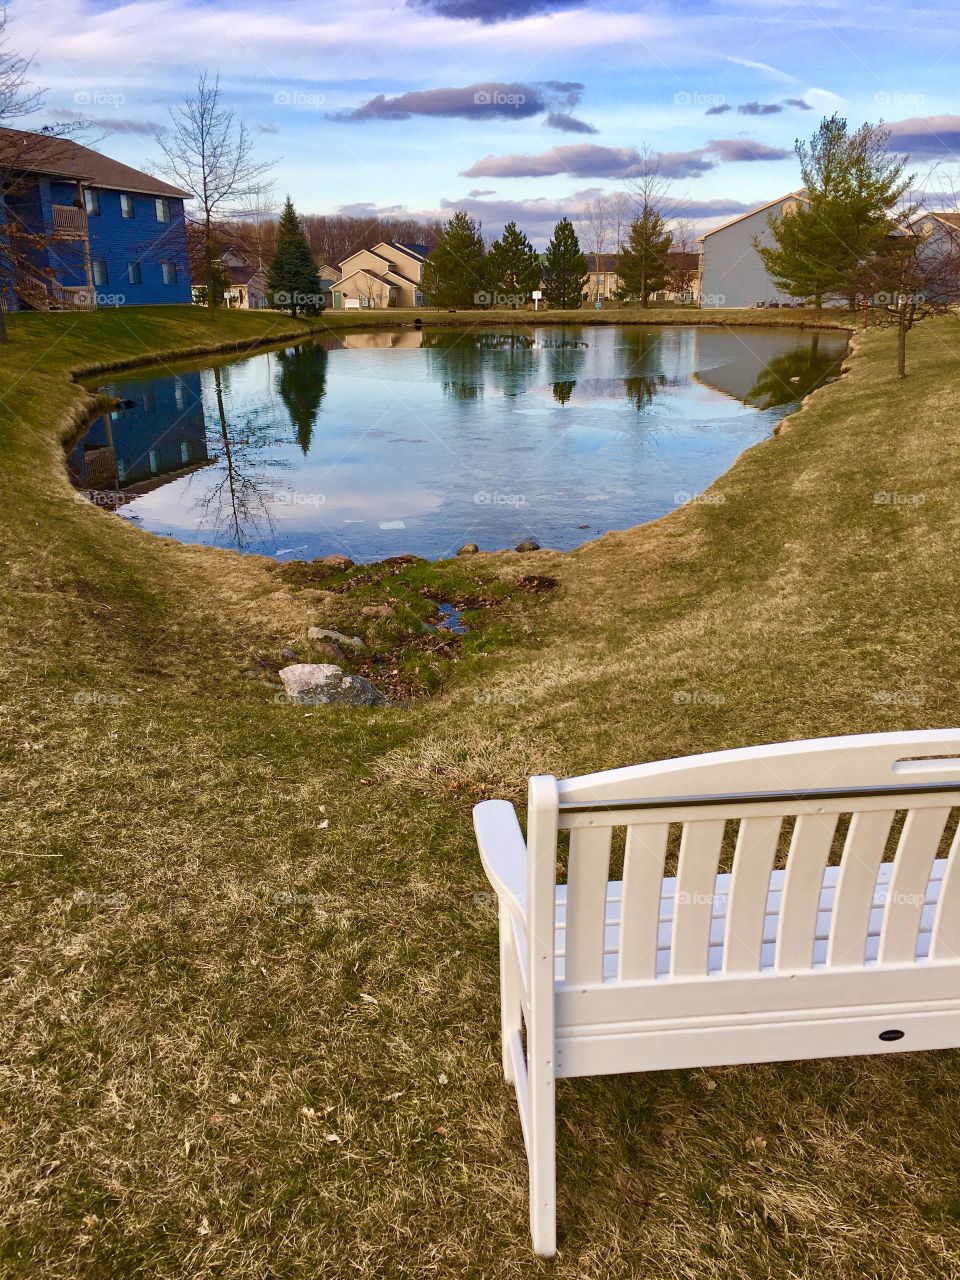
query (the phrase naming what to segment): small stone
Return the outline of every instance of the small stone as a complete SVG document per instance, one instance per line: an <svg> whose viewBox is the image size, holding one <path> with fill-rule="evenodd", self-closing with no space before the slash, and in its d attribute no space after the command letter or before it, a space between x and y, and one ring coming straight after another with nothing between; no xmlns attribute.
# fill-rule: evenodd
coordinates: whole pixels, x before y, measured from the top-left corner
<svg viewBox="0 0 960 1280"><path fill-rule="evenodd" d="M292 701L305 705L330 704L334 703L361 706L380 706L388 701L365 677L347 674L336 664L309 664L299 663L282 669L279 674L288 698Z"/></svg>
<svg viewBox="0 0 960 1280"><path fill-rule="evenodd" d="M479 546L475 543L467 543L460 547L457 553L458 556L471 555L479 552Z"/></svg>
<svg viewBox="0 0 960 1280"><path fill-rule="evenodd" d="M341 569L347 569L353 567L355 562L344 554L335 553L318 559L318 563L332 568Z"/></svg>
<svg viewBox="0 0 960 1280"><path fill-rule="evenodd" d="M333 662L338 662L345 659L345 654L337 645L327 642L322 641L313 643L313 647L316 655L321 658L328 659Z"/></svg>
<svg viewBox="0 0 960 1280"><path fill-rule="evenodd" d="M518 552L531 552L541 549L541 545L535 538L529 538L520 542L515 549Z"/></svg>
<svg viewBox="0 0 960 1280"><path fill-rule="evenodd" d="M373 619L387 619L395 617L395 609L389 604L384 603L365 606L361 609L361 616Z"/></svg>
<svg viewBox="0 0 960 1280"><path fill-rule="evenodd" d="M362 649L366 646L360 637L351 637L337 630L315 626L309 628L307 633L308 639L312 642L329 642L335 645L343 645L358 649Z"/></svg>
<svg viewBox="0 0 960 1280"><path fill-rule="evenodd" d="M281 656L290 659L296 659L298 655L295 650L288 646L283 649Z"/></svg>

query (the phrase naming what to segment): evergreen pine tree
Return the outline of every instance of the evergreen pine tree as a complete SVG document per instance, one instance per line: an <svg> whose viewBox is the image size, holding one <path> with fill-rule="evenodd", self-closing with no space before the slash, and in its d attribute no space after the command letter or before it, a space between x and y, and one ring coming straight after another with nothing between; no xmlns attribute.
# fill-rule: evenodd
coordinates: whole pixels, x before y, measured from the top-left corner
<svg viewBox="0 0 960 1280"><path fill-rule="evenodd" d="M574 227L568 218L563 218L557 224L542 260L545 299L550 307L561 309L575 309L581 306L584 286L588 278L587 260L581 250Z"/></svg>
<svg viewBox="0 0 960 1280"><path fill-rule="evenodd" d="M424 266L421 288L426 302L433 307L471 307L483 304L487 292L486 255L479 223L470 218L465 211L457 211L445 225L436 245Z"/></svg>
<svg viewBox="0 0 960 1280"><path fill-rule="evenodd" d="M772 246L753 243L778 288L794 297L813 300L818 307L827 298L845 298L855 306L860 265L883 251L892 230L907 218L907 211L897 208L913 177L905 172L907 160L887 152L888 129L866 124L850 135L846 120L836 114L823 120L809 144L797 141L805 197L780 218L772 217L768 223L776 244Z"/></svg>
<svg viewBox="0 0 960 1280"><path fill-rule="evenodd" d="M532 291L539 287L541 275L540 258L527 236L511 221L505 225L502 237L492 245L487 258L487 278L492 292L494 305L506 305L516 307L527 301Z"/></svg>
<svg viewBox="0 0 960 1280"><path fill-rule="evenodd" d="M277 226L276 249L267 274L267 289L274 306L289 310L295 317L298 309L315 314L323 308L320 279L310 247L289 195Z"/></svg>
<svg viewBox="0 0 960 1280"><path fill-rule="evenodd" d="M621 249L618 265L620 283L616 295L621 300L638 301L642 307L647 307L651 294L666 288L668 277L667 256L673 239L661 214L650 204L645 204L631 225L627 242Z"/></svg>

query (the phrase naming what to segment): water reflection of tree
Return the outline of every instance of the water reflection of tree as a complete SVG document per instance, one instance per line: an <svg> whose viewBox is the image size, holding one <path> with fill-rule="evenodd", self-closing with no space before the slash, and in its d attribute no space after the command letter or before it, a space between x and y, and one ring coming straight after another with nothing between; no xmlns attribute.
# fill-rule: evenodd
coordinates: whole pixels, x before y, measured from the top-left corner
<svg viewBox="0 0 960 1280"><path fill-rule="evenodd" d="M551 383L553 396L559 404L565 404L570 400L578 378L582 371L584 356L588 344L577 337L564 337L546 339L542 344L546 354L547 380Z"/></svg>
<svg viewBox="0 0 960 1280"><path fill-rule="evenodd" d="M748 396L748 401L763 410L780 406L802 398L814 390L839 369L843 356L835 351L820 353L819 348L819 334L814 334L809 348L786 353L771 360L756 381Z"/></svg>
<svg viewBox="0 0 960 1280"><path fill-rule="evenodd" d="M468 332L440 331L423 335L423 349L428 352L427 361L436 369L444 394L460 400L482 399L486 379L512 399L525 393L535 374L536 366L533 336L509 331Z"/></svg>
<svg viewBox="0 0 960 1280"><path fill-rule="evenodd" d="M234 415L234 423L229 422L225 404L224 389L229 390L229 368L212 370L215 391L216 417L212 425L208 424L208 448L219 472L219 478L203 494L197 504L200 512L199 525L227 535L231 543L240 550L275 533L270 508L274 492L265 472L287 469L291 465L281 458L267 456L266 450L290 442L278 436L276 425L255 410L244 416Z"/></svg>
<svg viewBox="0 0 960 1280"><path fill-rule="evenodd" d="M278 373L277 378L277 390L287 409L299 444L305 457L309 453L316 421L326 388L328 352L310 343L277 352Z"/></svg>
<svg viewBox="0 0 960 1280"><path fill-rule="evenodd" d="M648 408L664 388L669 386L675 381L661 373L656 375L638 375L624 379L624 387L627 397L638 411L642 411Z"/></svg>
<svg viewBox="0 0 960 1280"><path fill-rule="evenodd" d="M422 347L427 353L427 363L434 371L445 396L461 401L480 400L483 396L484 349L473 333L441 332L423 333Z"/></svg>

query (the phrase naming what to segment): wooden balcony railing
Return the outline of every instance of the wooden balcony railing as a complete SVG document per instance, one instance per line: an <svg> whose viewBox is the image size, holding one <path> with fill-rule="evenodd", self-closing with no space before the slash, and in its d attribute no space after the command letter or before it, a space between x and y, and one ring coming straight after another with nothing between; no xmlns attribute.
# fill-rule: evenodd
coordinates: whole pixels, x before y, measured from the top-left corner
<svg viewBox="0 0 960 1280"><path fill-rule="evenodd" d="M85 238L88 233L87 217L85 211L73 205L55 205L51 206L53 211L53 229L55 235L67 238Z"/></svg>

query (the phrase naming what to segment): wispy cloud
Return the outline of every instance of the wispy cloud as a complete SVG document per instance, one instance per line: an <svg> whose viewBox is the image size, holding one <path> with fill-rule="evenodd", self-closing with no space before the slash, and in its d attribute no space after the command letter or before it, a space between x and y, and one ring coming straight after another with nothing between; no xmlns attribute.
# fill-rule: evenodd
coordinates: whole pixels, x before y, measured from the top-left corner
<svg viewBox="0 0 960 1280"><path fill-rule="evenodd" d="M599 131L587 122L579 119L565 112L550 112L545 118L543 123L546 127L565 132L587 134L595 134Z"/></svg>
<svg viewBox="0 0 960 1280"><path fill-rule="evenodd" d="M411 91L390 97L382 93L354 108L334 113L333 119L350 122L381 121L407 121L413 116L466 119L480 122L493 119L525 119L545 113L545 127L567 132L593 134L598 132L593 126L570 113L581 102L584 86L579 82L554 80L537 83L489 81L460 86Z"/></svg>
<svg viewBox="0 0 960 1280"><path fill-rule="evenodd" d="M629 147L608 147L585 143L554 147L539 155L519 154L497 156L489 155L462 172L463 177L542 177L562 175L585 178L628 178L645 160L637 149ZM718 162L771 161L783 159L792 154L790 150L771 146L748 139L713 139L700 148L689 151L662 152L657 156L660 172L669 179L698 177L715 167Z"/></svg>
<svg viewBox="0 0 960 1280"><path fill-rule="evenodd" d="M463 177L538 177L565 174L576 177L624 177L641 158L635 148L614 148L588 144L574 144L567 146L557 146L539 155L520 154L497 156L489 155L462 172Z"/></svg>
<svg viewBox="0 0 960 1280"><path fill-rule="evenodd" d="M111 116L97 117L90 117L77 114L68 118L84 128L91 128L110 133L116 133L154 137L158 133L167 133L167 126L159 122L128 119Z"/></svg>
<svg viewBox="0 0 960 1280"><path fill-rule="evenodd" d="M466 86L413 91L392 97L380 94L355 109L338 113L336 118L348 121L389 120L408 121L413 115L479 120L497 117L518 119L538 115L547 109L547 102L538 88L527 83L479 82Z"/></svg>
<svg viewBox="0 0 960 1280"><path fill-rule="evenodd" d="M786 98L776 102L765 103L756 100L738 104L735 109L738 114L755 117L779 114L790 108L805 110L813 110L812 106L801 98ZM724 103L712 106L706 110L705 115L710 116L723 114L734 110L733 104Z"/></svg>
<svg viewBox="0 0 960 1280"><path fill-rule="evenodd" d="M908 118L888 124L891 135L888 144L888 150L907 154L915 160L950 159L960 161L960 115L941 114L922 117Z"/></svg>
<svg viewBox="0 0 960 1280"><path fill-rule="evenodd" d="M570 8L582 4L584 0L407 0L408 7L425 10L445 18L460 20L476 20L484 24L491 24L511 21Z"/></svg>

